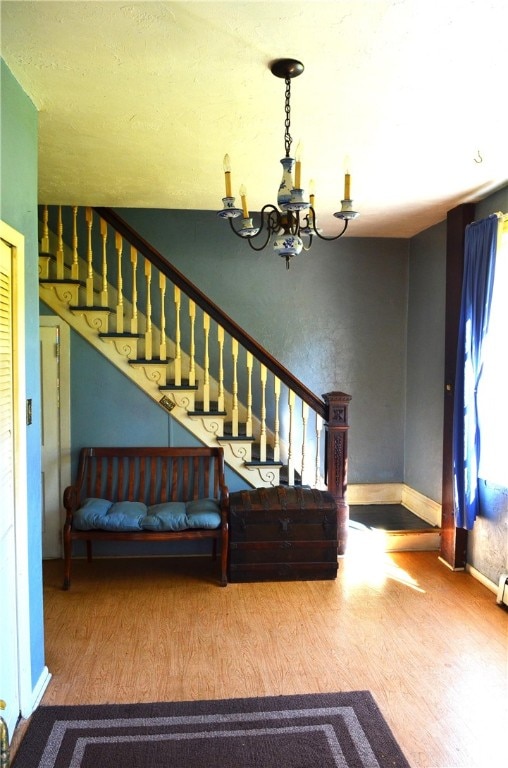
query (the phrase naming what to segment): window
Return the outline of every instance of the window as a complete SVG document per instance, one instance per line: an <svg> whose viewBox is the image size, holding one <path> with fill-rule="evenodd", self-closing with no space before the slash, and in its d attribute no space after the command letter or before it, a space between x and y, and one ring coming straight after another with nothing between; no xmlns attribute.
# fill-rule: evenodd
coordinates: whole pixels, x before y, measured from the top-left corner
<svg viewBox="0 0 508 768"><path fill-rule="evenodd" d="M501 224L496 259L491 309L488 333L483 343L483 366L477 392L478 416L480 435L480 454L479 477L498 485L508 487L508 215Z"/></svg>

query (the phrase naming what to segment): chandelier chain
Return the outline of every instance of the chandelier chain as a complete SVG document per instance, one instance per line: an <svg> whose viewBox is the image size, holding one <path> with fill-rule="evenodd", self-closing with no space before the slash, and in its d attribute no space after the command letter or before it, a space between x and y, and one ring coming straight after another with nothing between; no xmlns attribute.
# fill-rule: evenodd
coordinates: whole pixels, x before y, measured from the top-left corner
<svg viewBox="0 0 508 768"><path fill-rule="evenodd" d="M286 116L285 121L285 147L286 157L290 157L290 151L292 140L292 138L289 132L290 126L290 79L286 77L285 82L286 86L285 95L285 112Z"/></svg>

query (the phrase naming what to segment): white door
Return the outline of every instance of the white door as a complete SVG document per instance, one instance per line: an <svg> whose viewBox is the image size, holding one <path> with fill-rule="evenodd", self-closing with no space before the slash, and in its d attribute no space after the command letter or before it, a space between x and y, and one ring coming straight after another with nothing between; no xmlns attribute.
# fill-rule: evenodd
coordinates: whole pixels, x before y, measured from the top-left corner
<svg viewBox="0 0 508 768"><path fill-rule="evenodd" d="M12 267L11 248L0 238L0 500L0 605L2 614L0 636L0 698L6 702L7 708L3 714L11 735L20 712L20 697L18 673L19 665L17 645L17 601L15 521L14 461L15 450L14 439L14 392Z"/></svg>
<svg viewBox="0 0 508 768"><path fill-rule="evenodd" d="M63 522L62 507L62 497L65 487L70 484L70 438L69 417L70 403L69 380L69 326L59 318L47 316L40 316L40 336L42 400L42 437L43 533L43 557L47 559L62 557L61 535Z"/></svg>

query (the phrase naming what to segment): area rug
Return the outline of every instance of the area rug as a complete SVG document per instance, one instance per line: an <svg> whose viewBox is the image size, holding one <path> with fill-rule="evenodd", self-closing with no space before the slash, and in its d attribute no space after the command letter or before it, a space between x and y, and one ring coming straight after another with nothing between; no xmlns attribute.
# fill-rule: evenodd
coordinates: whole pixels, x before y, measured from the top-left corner
<svg viewBox="0 0 508 768"><path fill-rule="evenodd" d="M366 691L354 692L233 699L229 700L94 706L40 706L33 716L13 762L15 768L410 768L370 693Z"/></svg>

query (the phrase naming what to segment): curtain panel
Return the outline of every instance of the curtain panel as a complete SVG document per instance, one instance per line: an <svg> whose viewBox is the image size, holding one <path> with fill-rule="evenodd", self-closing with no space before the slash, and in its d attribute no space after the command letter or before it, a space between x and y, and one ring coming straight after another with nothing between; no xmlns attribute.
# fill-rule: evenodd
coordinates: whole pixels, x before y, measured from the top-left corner
<svg viewBox="0 0 508 768"><path fill-rule="evenodd" d="M453 446L454 501L456 526L471 530L479 511L478 472L480 453L480 434L478 422L477 389L482 369L482 347L488 328L494 278L498 228L498 216L494 214L486 219L468 225L465 234L464 269L459 326L454 401Z"/></svg>

